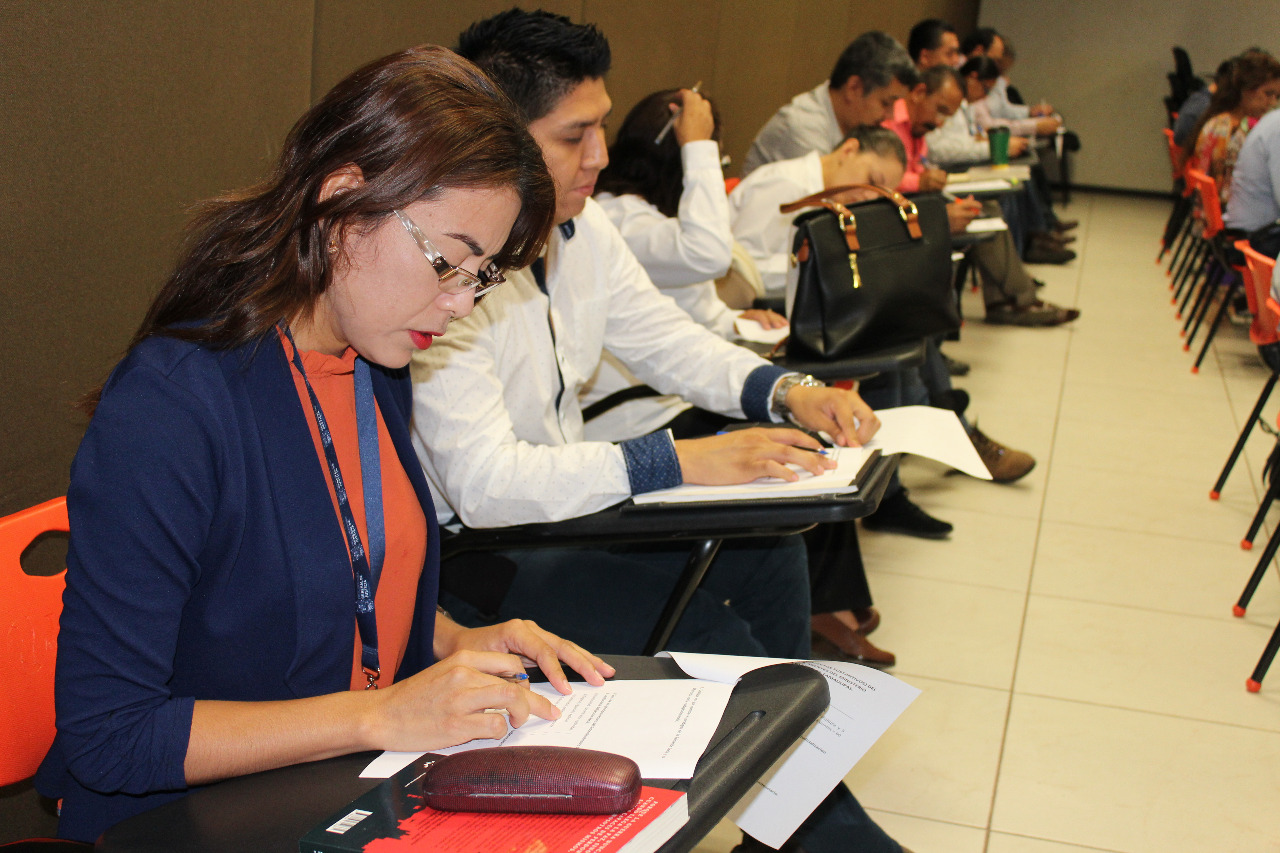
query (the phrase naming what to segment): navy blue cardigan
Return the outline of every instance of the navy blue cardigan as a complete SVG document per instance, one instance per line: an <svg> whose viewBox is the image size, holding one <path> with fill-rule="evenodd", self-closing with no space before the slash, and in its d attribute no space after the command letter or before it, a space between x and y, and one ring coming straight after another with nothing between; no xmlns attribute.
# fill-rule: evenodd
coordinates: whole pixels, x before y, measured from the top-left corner
<svg viewBox="0 0 1280 853"><path fill-rule="evenodd" d="M113 371L73 464L68 499L71 533L56 674L57 736L37 775L37 788L47 796L64 798L59 835L89 842L114 823L186 793L183 769L195 699L278 700L349 690L354 642L354 589L344 541L284 351L273 336L260 345L218 352L169 338L148 338ZM384 421L428 521L428 546L409 643L397 679L430 666L438 587L439 537L431 496L410 440L411 389L407 371L373 369L374 390Z"/></svg>

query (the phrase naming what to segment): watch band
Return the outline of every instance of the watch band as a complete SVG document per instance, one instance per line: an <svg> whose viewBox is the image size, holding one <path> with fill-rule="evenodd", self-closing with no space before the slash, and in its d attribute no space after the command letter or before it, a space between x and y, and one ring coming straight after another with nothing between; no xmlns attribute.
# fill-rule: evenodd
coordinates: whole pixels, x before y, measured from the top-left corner
<svg viewBox="0 0 1280 853"><path fill-rule="evenodd" d="M788 393L795 387L825 387L825 384L810 375L795 373L783 376L776 385L770 403L770 411L779 417L794 424L799 425L786 401Z"/></svg>

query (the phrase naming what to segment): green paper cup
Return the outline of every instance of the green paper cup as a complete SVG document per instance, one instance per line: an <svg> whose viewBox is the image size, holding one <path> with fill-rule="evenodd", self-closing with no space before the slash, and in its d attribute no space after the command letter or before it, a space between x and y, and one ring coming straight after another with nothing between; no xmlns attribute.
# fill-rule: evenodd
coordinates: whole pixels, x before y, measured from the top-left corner
<svg viewBox="0 0 1280 853"><path fill-rule="evenodd" d="M1009 127L993 127L988 130L990 154L993 165L1006 167L1009 163L1009 142L1011 134Z"/></svg>

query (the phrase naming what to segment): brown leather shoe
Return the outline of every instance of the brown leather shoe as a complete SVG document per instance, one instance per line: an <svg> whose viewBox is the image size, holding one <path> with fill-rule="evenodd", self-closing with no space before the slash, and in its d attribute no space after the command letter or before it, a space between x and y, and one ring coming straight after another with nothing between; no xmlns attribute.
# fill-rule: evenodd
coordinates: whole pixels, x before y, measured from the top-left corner
<svg viewBox="0 0 1280 853"><path fill-rule="evenodd" d="M897 662L894 654L876 647L868 640L863 632L851 629L832 614L815 614L811 617L812 637L812 654L814 658L852 662L879 668L891 667Z"/></svg>
<svg viewBox="0 0 1280 853"><path fill-rule="evenodd" d="M1057 326L1077 319L1080 315L1079 310L1059 307L1045 302L1038 301L1029 305L1021 306L1008 304L988 306L986 313L986 322L990 324L999 324L1038 327Z"/></svg>
<svg viewBox="0 0 1280 853"><path fill-rule="evenodd" d="M858 628L864 635L868 635L874 631L880 624L881 618L878 610L872 607L858 609L853 611L854 616L858 622Z"/></svg>
<svg viewBox="0 0 1280 853"><path fill-rule="evenodd" d="M1036 461L1030 454L1009 448L989 438L978 429L975 425L970 438L979 456L991 474L993 481L1000 483L1014 482L1027 474L1034 468Z"/></svg>

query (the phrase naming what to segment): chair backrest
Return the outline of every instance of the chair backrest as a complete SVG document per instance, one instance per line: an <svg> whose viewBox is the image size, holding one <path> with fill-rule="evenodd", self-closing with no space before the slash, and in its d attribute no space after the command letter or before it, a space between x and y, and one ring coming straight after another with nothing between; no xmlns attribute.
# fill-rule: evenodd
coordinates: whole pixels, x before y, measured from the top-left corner
<svg viewBox="0 0 1280 853"><path fill-rule="evenodd" d="M0 656L0 787L31 777L53 741L55 728L54 701L54 670L56 659L58 626L66 571L48 577L27 575L19 561L24 550L42 533L69 530L65 498L60 497L0 519L0 627L5 631L3 652Z"/></svg>
<svg viewBox="0 0 1280 853"><path fill-rule="evenodd" d="M1212 239L1223 230L1223 224L1220 199L1216 180L1205 173L1196 169L1188 168L1185 173L1187 182L1198 194L1200 202L1200 209L1204 225L1204 232L1202 236L1206 239Z"/></svg>
<svg viewBox="0 0 1280 853"><path fill-rule="evenodd" d="M741 178L737 177L730 177L725 179L725 190L727 194L732 192L741 181Z"/></svg>
<svg viewBox="0 0 1280 853"><path fill-rule="evenodd" d="M1245 290L1249 300L1249 307L1255 318L1250 329L1250 340L1257 345L1275 343L1280 340L1280 334L1276 328L1280 323L1280 318L1273 307L1277 304L1271 297L1271 283L1276 261L1259 252L1252 247L1246 239L1236 241L1235 246L1244 255L1246 262Z"/></svg>

